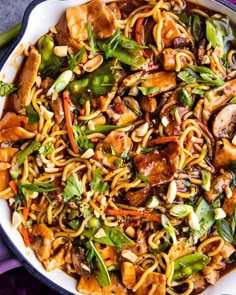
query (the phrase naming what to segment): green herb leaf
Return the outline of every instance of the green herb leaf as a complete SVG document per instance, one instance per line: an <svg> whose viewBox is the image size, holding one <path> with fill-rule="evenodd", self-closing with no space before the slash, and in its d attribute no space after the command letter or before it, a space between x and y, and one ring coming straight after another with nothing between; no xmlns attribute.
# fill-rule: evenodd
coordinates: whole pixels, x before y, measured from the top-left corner
<svg viewBox="0 0 236 295"><path fill-rule="evenodd" d="M171 237L174 245L175 243L176 245L177 241L175 231L175 230L169 219L168 219L166 215L162 214L161 215L161 221L162 225L167 233L170 234Z"/></svg>
<svg viewBox="0 0 236 295"><path fill-rule="evenodd" d="M66 185L63 192L64 201L68 202L69 201L75 196L78 197L80 197L83 192L83 186L82 182L78 179L78 177L76 173L72 173L66 183Z"/></svg>
<svg viewBox="0 0 236 295"><path fill-rule="evenodd" d="M229 225L225 219L220 219L216 220L216 226L218 234L227 242L232 243L234 242L234 237L233 237L231 229Z"/></svg>
<svg viewBox="0 0 236 295"><path fill-rule="evenodd" d="M13 84L4 82L2 81L0 81L0 96L6 96L10 94L11 93L15 92L17 89Z"/></svg>
<svg viewBox="0 0 236 295"><path fill-rule="evenodd" d="M24 163L25 159L26 161L27 156L31 155L32 153L39 150L41 146L42 145L38 142L34 141L17 155L17 160L18 166L19 166Z"/></svg>
<svg viewBox="0 0 236 295"><path fill-rule="evenodd" d="M109 184L107 182L103 182L101 181L102 177L102 170L98 168L95 171L92 182L90 184L91 189L100 193L107 192L109 189Z"/></svg>
<svg viewBox="0 0 236 295"><path fill-rule="evenodd" d="M53 149L53 146L51 142L47 143L45 146L41 146L39 150L39 153L44 155L46 156L52 153Z"/></svg>
<svg viewBox="0 0 236 295"><path fill-rule="evenodd" d="M141 87L141 86L137 88L142 92L143 95L150 95L158 91L158 87L147 87L149 88L145 87Z"/></svg>
<svg viewBox="0 0 236 295"><path fill-rule="evenodd" d="M78 51L75 55L71 54L69 54L67 58L68 58L68 66L71 71L73 71L76 67L77 66L80 64L83 58L84 54L86 50L85 46L83 47L82 47L80 51Z"/></svg>
<svg viewBox="0 0 236 295"><path fill-rule="evenodd" d="M184 107L188 106L192 107L193 103L193 101L192 96L188 93L187 89L183 88L181 88L178 92L178 94L180 101L183 107L184 105Z"/></svg>
<svg viewBox="0 0 236 295"><path fill-rule="evenodd" d="M202 169L201 171L202 177L202 188L206 191L210 191L211 179L211 173L210 173L207 171Z"/></svg>
<svg viewBox="0 0 236 295"><path fill-rule="evenodd" d="M26 111L29 119L29 125L32 125L38 122L39 121L39 117L38 112L37 113L31 105L28 106L25 106Z"/></svg>
<svg viewBox="0 0 236 295"><path fill-rule="evenodd" d="M24 188L31 191L36 192L42 193L45 192L49 192L57 190L57 187L51 184L52 183L42 182L37 182L30 184L32 183L26 183L20 182L20 189Z"/></svg>
<svg viewBox="0 0 236 295"><path fill-rule="evenodd" d="M79 148L82 154L83 153L90 148L93 148L93 145L87 137L86 133L82 130L80 126L76 125L73 125L73 132L76 143Z"/></svg>
<svg viewBox="0 0 236 295"><path fill-rule="evenodd" d="M86 28L87 26L87 31L89 44L91 49L92 55L95 55L96 51L96 46L95 39L92 28L90 20L88 20L87 23Z"/></svg>

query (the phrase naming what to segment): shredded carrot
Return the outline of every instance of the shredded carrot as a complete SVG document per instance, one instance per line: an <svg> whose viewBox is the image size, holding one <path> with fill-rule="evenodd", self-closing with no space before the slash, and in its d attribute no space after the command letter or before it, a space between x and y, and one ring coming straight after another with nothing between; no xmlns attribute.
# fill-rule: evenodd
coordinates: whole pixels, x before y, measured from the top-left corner
<svg viewBox="0 0 236 295"><path fill-rule="evenodd" d="M97 143L99 140L99 138L95 137L93 138L91 138L90 141L94 143Z"/></svg>
<svg viewBox="0 0 236 295"><path fill-rule="evenodd" d="M159 216L146 212L137 211L133 210L115 209L109 209L105 212L109 215L123 215L138 216L146 218L154 221L158 223L161 223L161 220Z"/></svg>
<svg viewBox="0 0 236 295"><path fill-rule="evenodd" d="M22 225L20 230L23 238L24 243L26 247L29 247L31 243L29 237L28 230Z"/></svg>
<svg viewBox="0 0 236 295"><path fill-rule="evenodd" d="M24 207L23 210L22 215L25 221L27 221L29 212L29 209L26 207Z"/></svg>
<svg viewBox="0 0 236 295"><path fill-rule="evenodd" d="M18 193L18 187L14 181L10 181L9 184L10 187L14 194L15 195L19 194Z"/></svg>
<svg viewBox="0 0 236 295"><path fill-rule="evenodd" d="M69 96L69 92L68 91L64 91L63 94L64 112L65 114L66 126L68 133L69 138L72 148L75 153L78 153L79 151L74 138L73 131L72 121L70 107L70 101L71 101Z"/></svg>
<svg viewBox="0 0 236 295"><path fill-rule="evenodd" d="M176 141L178 141L179 137L177 136L170 136L166 137L162 137L154 139L152 139L148 141L147 146L151 146L155 144L159 144L171 142Z"/></svg>
<svg viewBox="0 0 236 295"><path fill-rule="evenodd" d="M145 18L139 18L136 24L135 31L135 36L136 40L139 44L139 45L143 46L143 43L141 39L141 32L144 19ZM145 57L149 57L149 56L146 52L146 51L142 49L142 52ZM149 11L150 10L146 8L143 12L145 13Z"/></svg>

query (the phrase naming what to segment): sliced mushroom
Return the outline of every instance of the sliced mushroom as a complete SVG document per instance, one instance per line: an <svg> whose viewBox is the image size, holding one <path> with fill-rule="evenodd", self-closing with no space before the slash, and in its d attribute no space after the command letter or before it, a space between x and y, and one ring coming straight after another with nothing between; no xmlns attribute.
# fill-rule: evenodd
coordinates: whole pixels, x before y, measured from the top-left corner
<svg viewBox="0 0 236 295"><path fill-rule="evenodd" d="M203 117L203 122L205 125L208 121L211 115L223 105L236 95L236 79L235 79L225 83L223 86L216 88L208 92L208 96L204 98Z"/></svg>
<svg viewBox="0 0 236 295"><path fill-rule="evenodd" d="M223 138L221 141L218 141L216 142L215 153L213 161L213 165L218 169L222 168L226 168L230 166L231 162L236 160L236 146L232 144L231 143L228 139Z"/></svg>
<svg viewBox="0 0 236 295"><path fill-rule="evenodd" d="M224 137L225 138L231 138L232 135L235 130L236 124L236 104L229 104L222 108L215 117L213 121L212 129L213 133L216 137L220 138Z"/></svg>

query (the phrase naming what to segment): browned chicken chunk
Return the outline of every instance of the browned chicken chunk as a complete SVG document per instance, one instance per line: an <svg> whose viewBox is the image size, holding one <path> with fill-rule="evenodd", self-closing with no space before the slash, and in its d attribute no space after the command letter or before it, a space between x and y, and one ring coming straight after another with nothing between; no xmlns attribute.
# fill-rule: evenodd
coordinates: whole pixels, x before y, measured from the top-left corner
<svg viewBox="0 0 236 295"><path fill-rule="evenodd" d="M223 168L228 168L232 162L236 160L236 146L232 144L231 143L228 139L223 138L221 141L217 141L216 144L214 157L213 162L214 166L218 169Z"/></svg>
<svg viewBox="0 0 236 295"><path fill-rule="evenodd" d="M0 191L1 191L7 188L10 180L9 170L10 166L10 163L13 157L18 151L18 149L17 148L13 148L9 147L7 148L0 148L0 187ZM3 197L7 199L9 198L14 194L12 193L8 194L10 195L6 195Z"/></svg>
<svg viewBox="0 0 236 295"><path fill-rule="evenodd" d="M136 282L136 274L134 265L130 262L129 262L126 261L121 264L121 271L122 281L126 288L127 287L128 289L132 289L134 286Z"/></svg>
<svg viewBox="0 0 236 295"><path fill-rule="evenodd" d="M157 87L157 91L152 93L152 95L156 95L160 93L168 91L175 88L177 84L176 83L176 73L174 72L169 72L161 71L163 72L158 72L149 74L141 85L143 87L149 88L153 87Z"/></svg>
<svg viewBox="0 0 236 295"><path fill-rule="evenodd" d="M2 130L14 127L20 127L28 131L33 132L37 131L38 129L38 125L37 123L30 125L28 116L20 115L16 115L16 114L11 112L7 112L1 120L0 123L0 131L2 131Z"/></svg>
<svg viewBox="0 0 236 295"><path fill-rule="evenodd" d="M127 193L126 193L125 197L129 202L131 206L141 206L146 200L148 196L150 191L150 187L147 187L140 189L136 191L130 191Z"/></svg>
<svg viewBox="0 0 236 295"><path fill-rule="evenodd" d="M22 107L25 106L29 105L31 103L31 99L30 92L35 82L41 60L41 56L38 52L34 47L31 47L31 49L19 77L18 85L19 85L18 91L18 95Z"/></svg>
<svg viewBox="0 0 236 295"><path fill-rule="evenodd" d="M167 147L159 152L157 149L147 154L139 154L134 157L134 164L138 172L143 174L147 179L150 185L153 186L170 181L173 177L177 170L180 150L179 149L179 144L175 142L167 144Z"/></svg>
<svg viewBox="0 0 236 295"><path fill-rule="evenodd" d="M67 8L66 13L66 18L69 31L72 38L77 40L82 41L86 40L88 36L87 33L87 21L89 20L93 29L93 32L96 38L107 38L111 36L115 32L116 28L115 17L113 13L102 0L93 0L87 4L75 7L71 7Z"/></svg>
<svg viewBox="0 0 236 295"><path fill-rule="evenodd" d="M236 205L236 187L233 189L232 196L231 198L225 198L223 205L223 207L222 207L226 214L233 214L234 208L235 203Z"/></svg>

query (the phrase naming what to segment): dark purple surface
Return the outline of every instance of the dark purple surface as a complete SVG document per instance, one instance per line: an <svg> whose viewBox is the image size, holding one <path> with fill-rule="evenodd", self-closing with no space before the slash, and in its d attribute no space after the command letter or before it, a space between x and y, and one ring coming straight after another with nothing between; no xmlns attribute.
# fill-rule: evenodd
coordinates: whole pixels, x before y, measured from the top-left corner
<svg viewBox="0 0 236 295"><path fill-rule="evenodd" d="M45 286L38 280L31 275L21 264L4 244L0 237L0 295L42 295L40 294L47 295L57 295L58 293L52 290ZM230 0L230 2L236 5L236 0Z"/></svg>

